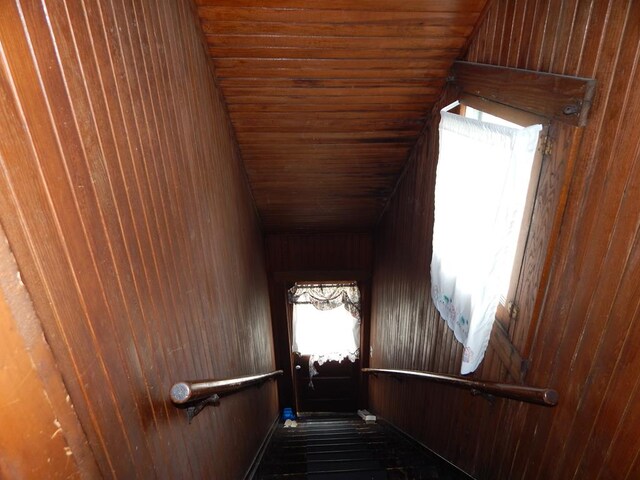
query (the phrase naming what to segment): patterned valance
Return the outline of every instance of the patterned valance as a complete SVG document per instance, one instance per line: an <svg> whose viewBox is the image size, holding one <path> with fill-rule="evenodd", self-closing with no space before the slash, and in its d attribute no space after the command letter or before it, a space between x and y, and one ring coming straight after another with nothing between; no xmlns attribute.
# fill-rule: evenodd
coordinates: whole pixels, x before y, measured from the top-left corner
<svg viewBox="0 0 640 480"><path fill-rule="evenodd" d="M290 303L295 304L311 304L319 310L330 310L343 305L359 322L360 318L360 293L358 288L355 283L346 284L297 284L288 291L288 298Z"/></svg>

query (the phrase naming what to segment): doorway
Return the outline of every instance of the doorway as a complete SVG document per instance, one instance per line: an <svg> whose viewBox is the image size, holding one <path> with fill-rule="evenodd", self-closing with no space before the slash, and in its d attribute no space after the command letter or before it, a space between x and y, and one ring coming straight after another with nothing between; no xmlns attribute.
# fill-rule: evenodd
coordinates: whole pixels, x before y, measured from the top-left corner
<svg viewBox="0 0 640 480"><path fill-rule="evenodd" d="M335 282L331 283L296 283L288 292L291 341L291 354L293 370L293 384L297 412L352 412L357 409L358 403L360 369L361 313L360 290L356 282Z"/></svg>

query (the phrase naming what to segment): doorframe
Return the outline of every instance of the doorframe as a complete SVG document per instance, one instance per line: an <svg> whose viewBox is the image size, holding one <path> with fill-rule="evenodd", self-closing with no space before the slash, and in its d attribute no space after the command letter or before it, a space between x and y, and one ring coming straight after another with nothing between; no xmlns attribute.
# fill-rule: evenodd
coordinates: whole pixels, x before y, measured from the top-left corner
<svg viewBox="0 0 640 480"><path fill-rule="evenodd" d="M287 357L288 365L281 365L277 367L288 373L289 379L292 385L293 403L297 412L299 411L297 387L294 377L295 375L293 357L291 349L292 343L292 308L288 301L287 292L295 282L314 283L322 283L356 281L360 290L361 300L360 358L360 372L358 372L357 400L358 408L368 408L368 377L362 374L362 368L369 367L371 298L372 280L372 272L367 270L323 270L293 271L276 271L272 273L272 277L276 284L281 286L282 290L278 296L285 302L287 342L288 353Z"/></svg>

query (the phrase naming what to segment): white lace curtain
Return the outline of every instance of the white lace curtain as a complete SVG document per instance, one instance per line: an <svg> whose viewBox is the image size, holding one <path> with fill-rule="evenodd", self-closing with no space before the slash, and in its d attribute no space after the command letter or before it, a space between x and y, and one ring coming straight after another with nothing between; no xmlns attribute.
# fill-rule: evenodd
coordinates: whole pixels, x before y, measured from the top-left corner
<svg viewBox="0 0 640 480"><path fill-rule="evenodd" d="M506 294L513 265L531 173L532 166L541 126L537 125L521 129L489 124L443 111L439 129L440 142L435 191L435 212L431 269L432 298L437 309L464 347L461 374L474 372L482 360L487 346L500 297Z"/></svg>
<svg viewBox="0 0 640 480"><path fill-rule="evenodd" d="M344 284L297 284L288 291L289 302L293 304L311 304L319 310L330 310L342 306L353 315L356 320L360 321L360 293L356 284L352 283L346 283Z"/></svg>
<svg viewBox="0 0 640 480"><path fill-rule="evenodd" d="M310 355L309 365L310 379L317 373L314 363L321 365L328 361L340 361L346 358L353 362L359 356L360 334L360 296L358 287L353 284L339 284L337 285L296 285L288 291L289 302L293 304L293 332L292 350L302 355Z"/></svg>

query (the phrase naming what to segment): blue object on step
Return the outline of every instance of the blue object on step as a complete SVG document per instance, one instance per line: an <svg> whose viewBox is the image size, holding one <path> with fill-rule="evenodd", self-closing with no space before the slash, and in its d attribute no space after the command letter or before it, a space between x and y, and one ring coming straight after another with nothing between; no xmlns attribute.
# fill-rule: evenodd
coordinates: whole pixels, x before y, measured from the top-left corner
<svg viewBox="0 0 640 480"><path fill-rule="evenodd" d="M295 418L292 408L284 408L283 411L283 419L286 420L291 419L289 420L294 420Z"/></svg>

